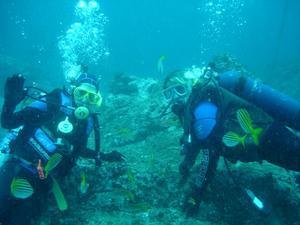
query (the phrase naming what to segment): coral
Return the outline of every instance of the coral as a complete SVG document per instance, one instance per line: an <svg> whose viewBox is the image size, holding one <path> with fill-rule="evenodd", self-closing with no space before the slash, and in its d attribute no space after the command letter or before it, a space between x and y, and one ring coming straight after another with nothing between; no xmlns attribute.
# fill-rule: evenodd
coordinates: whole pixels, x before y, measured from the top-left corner
<svg viewBox="0 0 300 225"><path fill-rule="evenodd" d="M59 212L53 199L48 202L48 210L44 212L40 220L35 221L36 225L43 223L44 225L57 224L65 224L90 225L99 224L108 225L112 224L121 225L145 224L154 225L166 224L179 225L228 225L243 224L247 225L280 224L290 225L299 224L300 216L300 201L299 188L295 182L296 173L290 172L267 163L238 163L229 165L233 175L243 187L251 189L271 206L270 214L264 214L258 211L240 188L234 185L221 158L215 176L204 196L198 215L192 218L186 218L181 209L186 187L179 186L179 179L178 166L181 160L179 141L182 131L176 119L170 114L161 115L164 110L164 102L160 94L161 87L159 82L153 79L141 79L130 76L119 78L125 84L121 84L108 95L104 104L101 120L103 147L103 151L117 150L126 156L126 162L120 164L110 163L105 163L99 168L95 167L93 160L80 159L71 174L62 185L70 207L68 211L63 213ZM80 173L83 169L90 187L86 195L81 195L79 191L80 179ZM240 66L225 57L224 64L218 63L220 68ZM124 90L129 83L135 87L132 91Z"/></svg>

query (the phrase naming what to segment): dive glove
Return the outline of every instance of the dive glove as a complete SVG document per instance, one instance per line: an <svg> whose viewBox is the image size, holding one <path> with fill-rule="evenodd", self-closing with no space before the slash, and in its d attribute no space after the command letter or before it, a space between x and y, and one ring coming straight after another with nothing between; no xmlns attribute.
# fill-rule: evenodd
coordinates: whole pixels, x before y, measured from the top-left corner
<svg viewBox="0 0 300 225"><path fill-rule="evenodd" d="M121 162L125 161L125 156L117 151L113 150L115 151L113 151L109 153L104 153L100 152L95 156L95 160L96 166L100 166L102 165L102 161L113 162Z"/></svg>
<svg viewBox="0 0 300 225"><path fill-rule="evenodd" d="M117 151L113 150L115 151L111 151L113 152L103 154L102 158L104 161L111 162L120 162L125 161L125 156Z"/></svg>
<svg viewBox="0 0 300 225"><path fill-rule="evenodd" d="M15 74L14 76L8 77L5 84L4 93L5 102L10 106L15 106L24 99L27 93L27 91L24 87L25 78L20 74Z"/></svg>

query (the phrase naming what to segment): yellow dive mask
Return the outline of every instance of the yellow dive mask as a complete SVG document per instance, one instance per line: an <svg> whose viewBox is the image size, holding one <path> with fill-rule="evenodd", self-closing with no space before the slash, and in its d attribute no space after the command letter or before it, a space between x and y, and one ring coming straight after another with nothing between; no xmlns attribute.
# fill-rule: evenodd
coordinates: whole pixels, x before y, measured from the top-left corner
<svg viewBox="0 0 300 225"><path fill-rule="evenodd" d="M75 102L77 106L84 106L88 108L89 108L89 110L93 109L97 109L101 106L102 102L102 97L99 91L98 92L95 86L88 83L83 83L79 86L75 88L73 93Z"/></svg>

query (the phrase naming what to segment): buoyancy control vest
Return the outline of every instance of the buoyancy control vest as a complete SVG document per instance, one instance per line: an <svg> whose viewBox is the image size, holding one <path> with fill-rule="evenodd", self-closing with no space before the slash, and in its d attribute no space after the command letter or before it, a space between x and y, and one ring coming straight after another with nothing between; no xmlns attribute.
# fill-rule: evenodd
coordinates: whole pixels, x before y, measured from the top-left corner
<svg viewBox="0 0 300 225"><path fill-rule="evenodd" d="M216 81L211 80L211 81L205 84L200 83L195 86L194 87L190 96L186 104L185 109L183 116L183 122L184 134L182 140L186 143L195 143L208 144L213 142L214 146L216 144L221 144L222 137L226 131L231 130L233 131L237 128L241 128L236 120L236 113L238 109L244 108L249 110L250 114L255 116L255 122L269 124L272 120L269 116L260 109L251 104L238 96L219 86ZM205 116L203 119L212 118L216 119L216 123L212 130L208 131L214 133L212 140L207 141L205 140L200 141L195 131L195 126L192 125L196 123L197 115L196 116L198 106L203 103L208 105L211 103L217 107L217 110L211 107L204 113L200 112L198 116ZM209 112L212 115L208 115Z"/></svg>
<svg viewBox="0 0 300 225"><path fill-rule="evenodd" d="M92 131L94 127L94 121L91 116L83 121L76 120L73 114L73 110L71 109L73 106L72 98L68 94L61 90L57 89L46 96L42 97L40 101L35 101L26 107L25 110L33 110L38 112L37 114L36 123L24 124L15 140L12 140L10 145L11 153L21 159L31 163L35 167L40 159L44 166L54 153L59 153L67 157L73 157L74 145L80 144L80 141L85 140ZM68 133L64 133L58 130L58 125L66 120L71 124L68 124L74 128Z"/></svg>

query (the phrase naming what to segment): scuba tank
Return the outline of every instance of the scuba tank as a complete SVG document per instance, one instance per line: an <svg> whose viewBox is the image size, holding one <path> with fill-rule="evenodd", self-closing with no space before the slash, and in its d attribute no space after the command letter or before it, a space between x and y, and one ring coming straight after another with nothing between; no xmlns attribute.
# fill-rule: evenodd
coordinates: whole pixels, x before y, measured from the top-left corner
<svg viewBox="0 0 300 225"><path fill-rule="evenodd" d="M243 76L240 72L233 71L229 71L219 75L217 79L220 86L225 89L248 101L253 104L262 109L276 120L281 122L290 127L295 129L300 130L300 102L264 84L260 81L252 79L248 77Z"/></svg>
<svg viewBox="0 0 300 225"><path fill-rule="evenodd" d="M22 128L22 125L21 127L14 129L10 130L8 134L1 140L0 145L0 152L3 153L8 153L6 154L10 153L10 150L9 145L12 140L15 140L19 132Z"/></svg>

